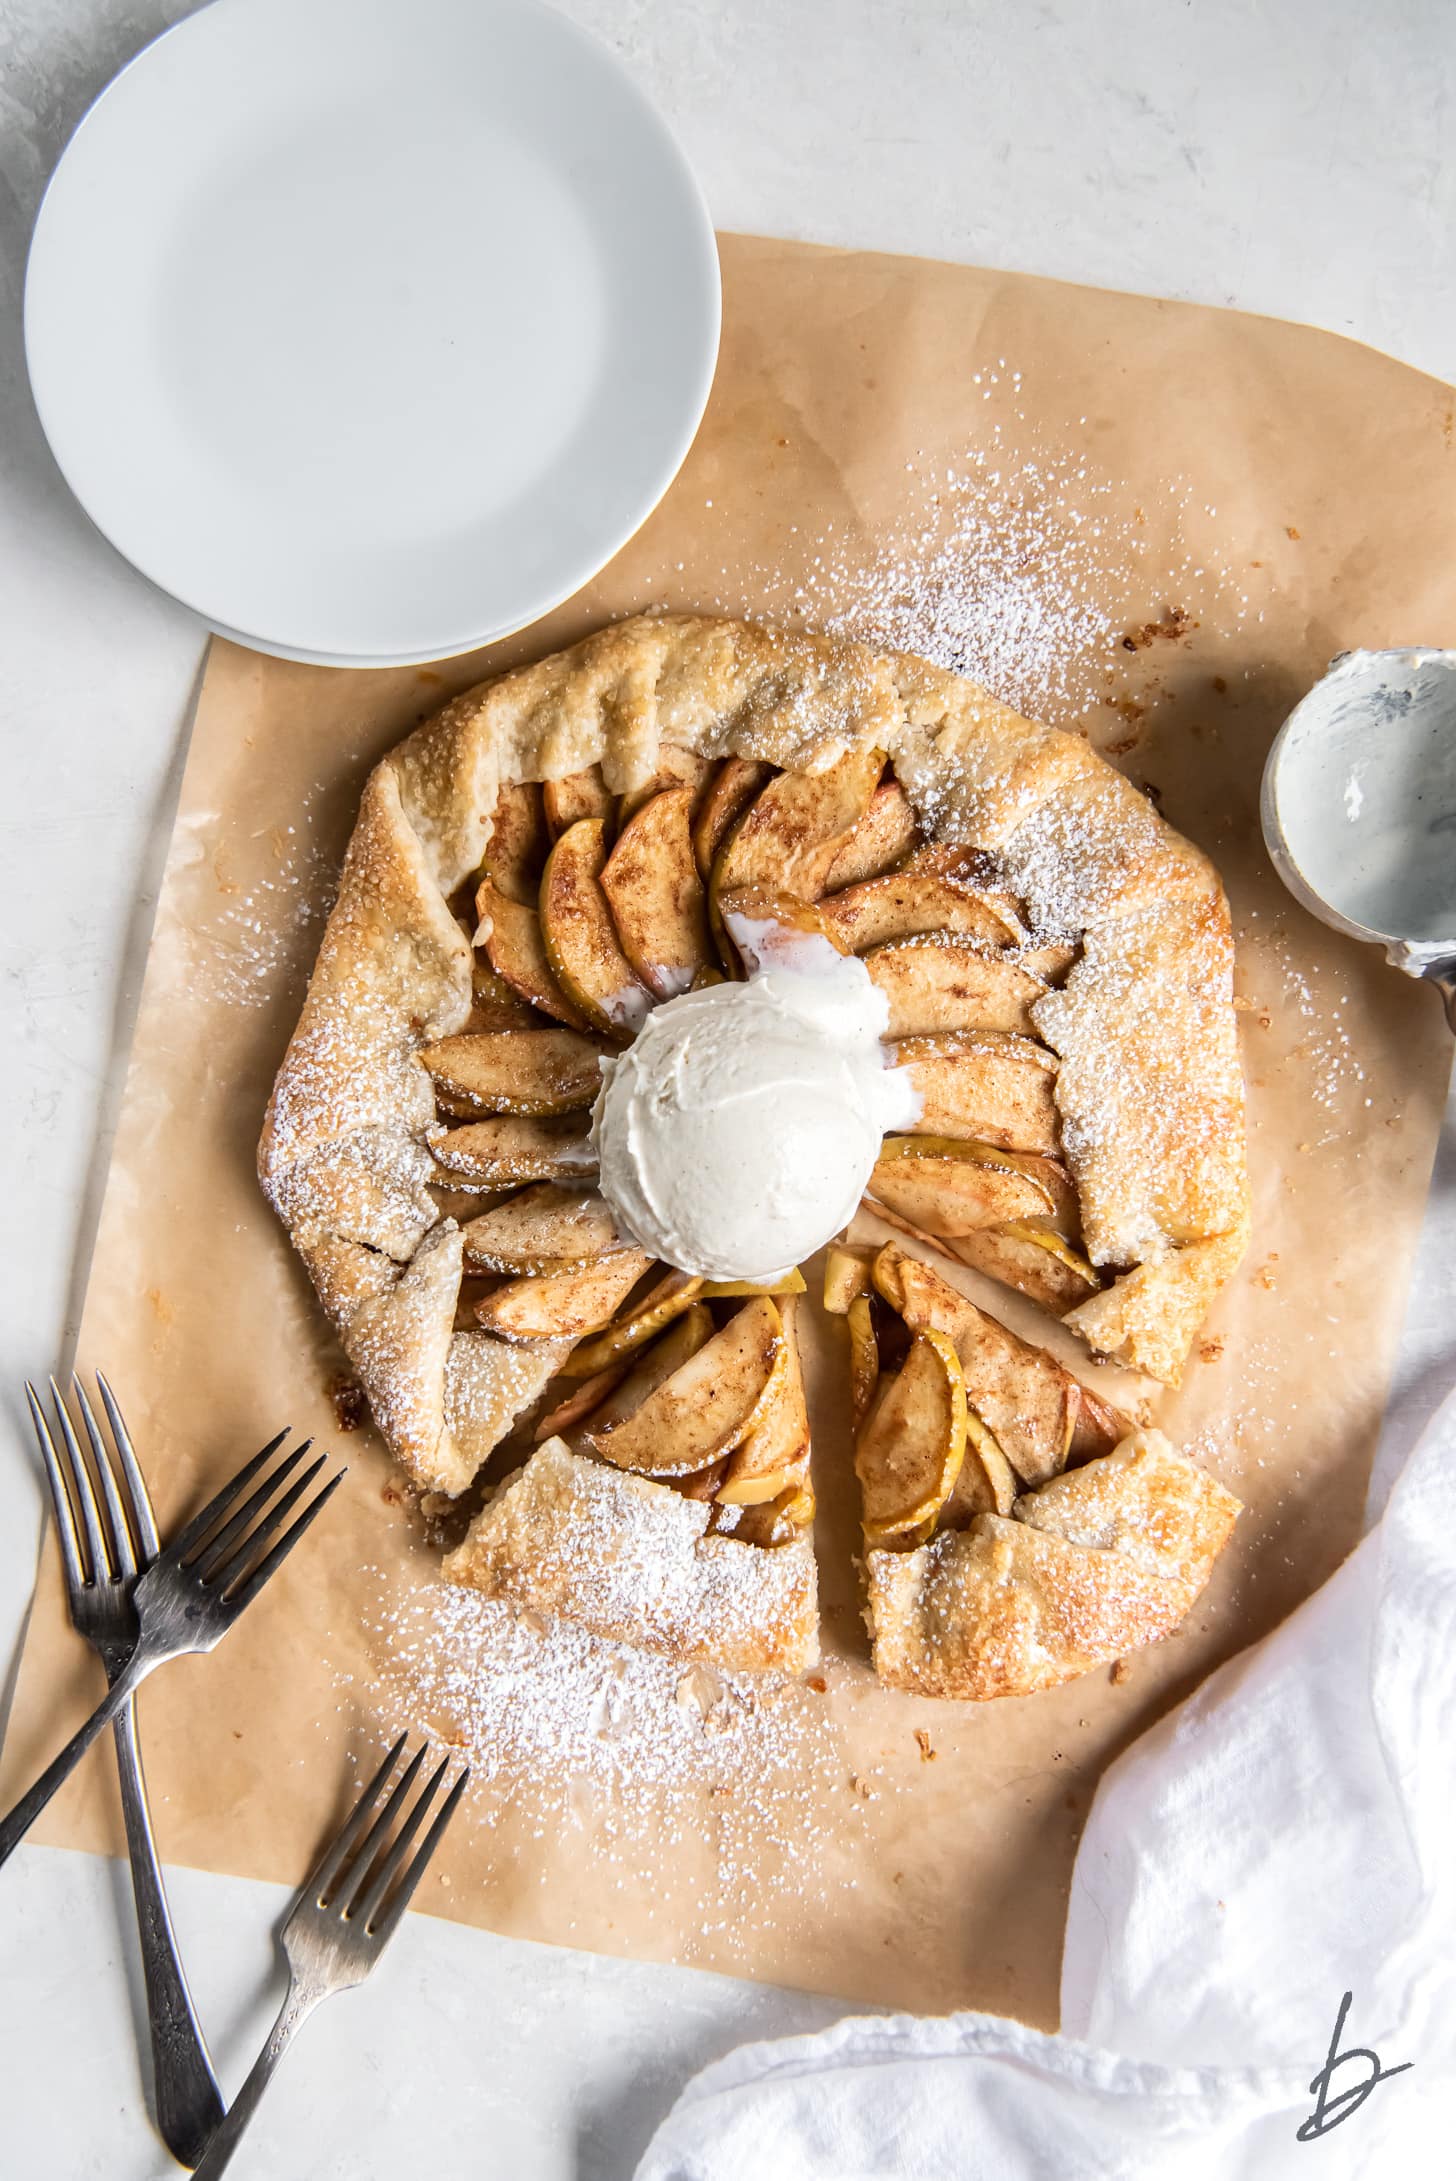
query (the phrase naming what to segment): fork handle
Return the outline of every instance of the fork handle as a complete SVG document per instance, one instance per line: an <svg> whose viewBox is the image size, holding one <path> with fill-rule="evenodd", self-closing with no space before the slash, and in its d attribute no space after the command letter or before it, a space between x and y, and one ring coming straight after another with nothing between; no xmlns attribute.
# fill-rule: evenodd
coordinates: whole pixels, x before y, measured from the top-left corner
<svg viewBox="0 0 1456 2181"><path fill-rule="evenodd" d="M115 1718L114 1738L128 1845L150 2029L156 2120L163 2141L182 2165L194 2168L223 2117L224 2108L193 2006L173 1932L153 1835L136 1733L134 1704L129 1698Z"/></svg>
<svg viewBox="0 0 1456 2181"><path fill-rule="evenodd" d="M0 1866L4 1863L98 1736L112 1723L146 1674L160 1661L160 1654L147 1648L142 1638L95 1711L27 1793L0 1822Z"/></svg>
<svg viewBox="0 0 1456 2181"><path fill-rule="evenodd" d="M294 1980L277 2019L248 2076L209 2143L205 2154L194 2172L194 2181L215 2181L225 2171L273 2073L296 2032L324 1995L321 1991L305 1989Z"/></svg>

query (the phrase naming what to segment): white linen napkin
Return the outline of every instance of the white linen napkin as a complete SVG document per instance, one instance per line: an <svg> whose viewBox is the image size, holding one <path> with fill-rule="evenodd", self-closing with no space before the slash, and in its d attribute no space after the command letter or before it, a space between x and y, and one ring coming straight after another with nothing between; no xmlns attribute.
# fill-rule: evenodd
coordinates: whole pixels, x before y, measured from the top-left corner
<svg viewBox="0 0 1456 2181"><path fill-rule="evenodd" d="M849 2020L820 2035L742 2048L692 2081L648 2149L636 2181L1019 2181L1303 2181L1437 2181L1456 2172L1456 2112L1450 2087L1456 2048L1456 1394L1419 1441L1375 1526L1327 1584L1265 1641L1232 1661L1114 1765L1100 1786L1077 1857L1064 1951L1061 2037L986 2015Z"/></svg>

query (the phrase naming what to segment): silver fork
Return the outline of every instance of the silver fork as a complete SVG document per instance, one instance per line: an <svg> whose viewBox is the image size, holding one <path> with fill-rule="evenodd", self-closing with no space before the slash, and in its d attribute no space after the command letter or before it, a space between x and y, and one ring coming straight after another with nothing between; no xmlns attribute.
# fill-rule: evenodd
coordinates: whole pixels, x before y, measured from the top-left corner
<svg viewBox="0 0 1456 2181"><path fill-rule="evenodd" d="M115 1453L110 1451L80 1379L73 1372L72 1381L104 1506L104 1517L75 1430L54 1376L49 1381L59 1432L59 1447L34 1389L27 1381L26 1395L50 1490L72 1622L101 1658L110 1685L122 1670L136 1642L137 1619L131 1596L137 1576L158 1556L159 1544L150 1499L120 1410L104 1375L96 1378ZM160 2136L181 2164L194 2167L224 2111L177 1951L155 1847L136 1734L134 1704L128 1699L115 1716L114 1737L132 1875L150 2030L156 2116Z"/></svg>
<svg viewBox="0 0 1456 2181"><path fill-rule="evenodd" d="M460 1771L417 1852L406 1860L450 1766L448 1753L432 1772L391 1840L391 1825L403 1813L430 1749L424 1741L393 1787L380 1800L383 1787L405 1747L407 1736L399 1737L294 1902L280 1937L291 1975L288 1993L273 2029L196 2170L194 2181L213 2181L224 2172L276 2066L298 2029L322 2000L365 1980L392 1936L468 1783L469 1768Z"/></svg>
<svg viewBox="0 0 1456 2181"><path fill-rule="evenodd" d="M320 1455L270 1509L264 1510L275 1489L299 1464L312 1442L305 1441L282 1460L245 1500L244 1491L288 1437L283 1431L249 1461L158 1556L136 1582L132 1598L137 1617L137 1641L105 1697L66 1747L0 1823L0 1865L4 1862L95 1739L117 1717L142 1680L167 1658L212 1650L269 1580L342 1481L346 1471L339 1470L285 1529L281 1527L328 1458Z"/></svg>

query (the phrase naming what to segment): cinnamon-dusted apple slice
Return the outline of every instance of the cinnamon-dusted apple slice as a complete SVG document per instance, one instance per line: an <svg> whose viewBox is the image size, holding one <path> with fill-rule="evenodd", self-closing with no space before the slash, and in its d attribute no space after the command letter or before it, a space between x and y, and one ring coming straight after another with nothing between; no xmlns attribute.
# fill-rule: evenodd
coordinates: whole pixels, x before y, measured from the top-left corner
<svg viewBox="0 0 1456 2181"><path fill-rule="evenodd" d="M1050 1228L1019 1221L1009 1226L959 1234L945 1240L943 1247L958 1260L1017 1291L1057 1315L1064 1315L1099 1291L1102 1279L1093 1266Z"/></svg>
<svg viewBox="0 0 1456 2181"><path fill-rule="evenodd" d="M590 1416L628 1373L631 1367L629 1359L624 1358L575 1385L569 1393L540 1416L533 1430L533 1440L538 1444L552 1437L565 1436L574 1426Z"/></svg>
<svg viewBox="0 0 1456 2181"><path fill-rule="evenodd" d="M585 818L611 819L615 800L606 786L599 764L542 784L542 805L546 824L553 842L576 823Z"/></svg>
<svg viewBox="0 0 1456 2181"><path fill-rule="evenodd" d="M690 989L698 973L712 965L714 954L707 921L706 896L693 853L691 834L692 788L684 785L652 795L624 826L602 870L601 880L624 955L643 984L659 999L668 1000Z"/></svg>
<svg viewBox="0 0 1456 2181"><path fill-rule="evenodd" d="M424 1047L418 1056L435 1081L437 1092L463 1108L531 1116L587 1109L594 1101L601 1085L600 1048L587 1038L566 1028L451 1036Z"/></svg>
<svg viewBox="0 0 1456 2181"><path fill-rule="evenodd" d="M541 1019L534 1007L504 980L479 953L472 960L472 1008L465 1029L470 1034L521 1028L542 1027Z"/></svg>
<svg viewBox="0 0 1456 2181"><path fill-rule="evenodd" d="M705 1285L701 1278L672 1269L625 1315L576 1349L561 1368L563 1376L588 1376L613 1361L644 1346L692 1306Z"/></svg>
<svg viewBox="0 0 1456 2181"><path fill-rule="evenodd" d="M931 935L871 949L863 958L871 980L885 996L889 1014L887 1034L894 1038L951 1031L984 1030L1035 1036L1030 1008L1049 988L1028 972L1014 954L991 951L977 941L949 940Z"/></svg>
<svg viewBox="0 0 1456 2181"><path fill-rule="evenodd" d="M823 1291L823 1306L827 1313L846 1316L854 1300L871 1292L871 1268L874 1250L832 1242L826 1252Z"/></svg>
<svg viewBox="0 0 1456 2181"><path fill-rule="evenodd" d="M541 872L550 841L542 805L542 790L537 782L514 782L502 784L492 810L491 833L482 863L482 876L490 879L496 889L509 900L534 906Z"/></svg>
<svg viewBox="0 0 1456 2181"><path fill-rule="evenodd" d="M855 1296L846 1312L850 1343L850 1383L852 1418L857 1429L872 1408L878 1390L880 1375L880 1355L871 1300L867 1294Z"/></svg>
<svg viewBox="0 0 1456 2181"><path fill-rule="evenodd" d="M823 891L828 872L845 839L866 812L884 766L883 751L855 751L818 773L781 772L768 782L743 813L724 842L713 868L709 894L718 898L756 886L813 902Z"/></svg>
<svg viewBox="0 0 1456 2181"><path fill-rule="evenodd" d="M595 1190L545 1182L531 1185L470 1221L462 1230L465 1258L474 1268L522 1274L564 1270L633 1247L631 1239L621 1233L609 1206Z"/></svg>
<svg viewBox="0 0 1456 2181"><path fill-rule="evenodd" d="M862 1486L864 1539L872 1549L895 1542L911 1546L925 1541L955 1484L964 1458L966 1438L966 1390L954 1344L941 1332L928 1328L916 1336L906 1360L859 1435L854 1463Z"/></svg>
<svg viewBox="0 0 1456 2181"><path fill-rule="evenodd" d="M623 1468L650 1475L684 1475L703 1469L753 1430L786 1363L784 1333L777 1305L766 1296L747 1301L731 1320L620 1424L583 1435L590 1452Z"/></svg>
<svg viewBox="0 0 1456 2181"><path fill-rule="evenodd" d="M1108 1455L1136 1429L1134 1422L1079 1382L1079 1400L1069 1453L1069 1460L1078 1463Z"/></svg>
<svg viewBox="0 0 1456 2181"><path fill-rule="evenodd" d="M896 868L916 844L917 828L913 808L898 781L891 774L876 789L865 812L836 855L825 878L825 891L836 891L882 875Z"/></svg>
<svg viewBox="0 0 1456 2181"><path fill-rule="evenodd" d="M652 1260L643 1251L621 1251L569 1272L511 1279L476 1305L476 1317L481 1326L505 1339L528 1341L578 1338L607 1324L625 1297L650 1268Z"/></svg>
<svg viewBox="0 0 1456 2181"><path fill-rule="evenodd" d="M673 1488L686 1498L703 1502L712 1502L727 1466L726 1459L719 1459L703 1470L689 1475L668 1480Z"/></svg>
<svg viewBox="0 0 1456 2181"><path fill-rule="evenodd" d="M500 1189L541 1181L592 1180L598 1168L588 1129L578 1114L533 1116L504 1115L450 1129L430 1146L434 1160L454 1187Z"/></svg>
<svg viewBox="0 0 1456 2181"><path fill-rule="evenodd" d="M773 768L767 763L731 756L720 765L701 798L693 824L692 835L695 858L702 881L707 884L721 846L743 812L772 777Z"/></svg>
<svg viewBox="0 0 1456 2181"><path fill-rule="evenodd" d="M876 1285L914 1334L933 1329L953 1341L963 1370L967 1399L1023 1482L1033 1486L1060 1472L1066 1463L1080 1399L1079 1383L1046 1352L1027 1343L971 1303L933 1269L893 1244L887 1244L875 1261Z"/></svg>
<svg viewBox="0 0 1456 2181"><path fill-rule="evenodd" d="M584 1033L594 1027L586 1014L571 1003L553 973L546 952L536 907L507 898L488 876L477 887L475 903L478 922L474 944L483 950L493 970L514 992L541 1011Z"/></svg>
<svg viewBox="0 0 1456 2181"><path fill-rule="evenodd" d="M540 890L540 926L551 970L570 1001L601 1029L618 1038L630 1038L641 1027L652 1001L621 947L601 879L608 852L604 820L584 817L561 834L547 859Z"/></svg>
<svg viewBox="0 0 1456 2181"><path fill-rule="evenodd" d="M1015 1151L1054 1155L1059 1151L1058 1113L1055 1098L1056 1061L1048 1051L1028 1040L997 1032L898 1039L890 1047L895 1063L906 1067L923 1101L921 1116L910 1126L912 1134L965 1136Z"/></svg>
<svg viewBox="0 0 1456 2181"><path fill-rule="evenodd" d="M714 1336L714 1321L705 1303L694 1303L659 1337L637 1353L618 1360L626 1369L585 1422L591 1432L610 1430L633 1415L643 1403Z"/></svg>
<svg viewBox="0 0 1456 2181"><path fill-rule="evenodd" d="M1010 1514L1022 1487L993 1433L973 1408L968 1407L966 1454L957 1481L941 1512L937 1527L941 1529L967 1528L978 1513Z"/></svg>
<svg viewBox="0 0 1456 2181"><path fill-rule="evenodd" d="M620 830L652 799L660 793L686 787L689 791L691 808L696 808L714 772L713 761L676 745L662 744L659 749L657 764L648 778L635 789L619 796L616 807L616 822Z"/></svg>
<svg viewBox="0 0 1456 2181"><path fill-rule="evenodd" d="M805 1526L813 1519L815 1504L812 1489L806 1484L791 1486L776 1499L752 1505L719 1502L715 1510L712 1527L715 1532L731 1536L736 1541L763 1549L771 1549L796 1542L802 1537Z"/></svg>
<svg viewBox="0 0 1456 2181"><path fill-rule="evenodd" d="M862 955L877 947L937 932L967 938L996 948L1017 944L1023 935L1019 921L992 892L966 885L930 872L900 871L827 895L819 906L846 951Z"/></svg>
<svg viewBox="0 0 1456 2181"><path fill-rule="evenodd" d="M1031 1217L1047 1218L1056 1210L1057 1198L1045 1175L1054 1161L1007 1152L984 1142L933 1137L895 1136L886 1138L868 1186L868 1193L923 1233L933 1237L950 1237Z"/></svg>
<svg viewBox="0 0 1456 2181"><path fill-rule="evenodd" d="M753 1430L730 1452L723 1480L714 1496L723 1504L752 1505L774 1500L804 1476L810 1448L809 1426L797 1337L797 1298L788 1298L779 1306L784 1335L782 1366L776 1373L773 1389Z"/></svg>
<svg viewBox="0 0 1456 2181"><path fill-rule="evenodd" d="M748 973L775 967L807 967L810 971L844 952L813 903L760 887L741 888L727 894L715 893L710 886L711 921L718 954L727 963Z"/></svg>

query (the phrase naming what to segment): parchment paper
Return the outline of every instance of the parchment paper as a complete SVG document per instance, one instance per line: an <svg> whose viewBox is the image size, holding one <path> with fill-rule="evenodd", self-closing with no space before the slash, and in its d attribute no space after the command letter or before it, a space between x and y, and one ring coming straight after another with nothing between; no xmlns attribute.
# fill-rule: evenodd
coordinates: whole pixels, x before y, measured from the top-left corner
<svg viewBox="0 0 1456 2181"><path fill-rule="evenodd" d="M1456 460L1450 390L1341 339L1268 321L950 266L725 237L725 340L713 400L693 453L658 514L592 587L541 625L475 658L373 675L301 668L214 643L195 726L78 1350L112 1376L140 1443L165 1527L281 1426L312 1431L351 1459L347 1488L238 1631L211 1657L164 1668L140 1706L160 1841L167 1859L277 1880L299 1880L370 1754L403 1725L428 1724L471 1743L479 1782L418 1905L513 1934L690 1963L919 2010L971 2004L1052 2023L1067 1879L1081 1818L1107 1760L1221 1660L1271 1627L1331 1571L1355 1538L1450 1061L1437 999L1302 915L1268 873L1256 827L1260 764L1281 717L1336 650L1359 644L1456 644ZM376 756L456 687L652 602L845 625L965 667L1022 707L1090 732L1221 865L1239 928L1256 1208L1255 1243L1163 1420L1249 1503L1232 1545L1184 1630L1126 1666L1030 1700L961 1708L881 1693L869 1677L852 1565L857 1510L844 1426L839 1328L819 1320L810 1345L826 1643L825 1683L747 1696L446 1600L370 1434L339 1438L326 1386L341 1359L253 1176L262 1105L295 1016L362 781ZM0 1786L8 1802L97 1694L97 1667L67 1628L52 1549L46 1550ZM40 1838L120 1852L112 1766L93 1758L52 1810Z"/></svg>

